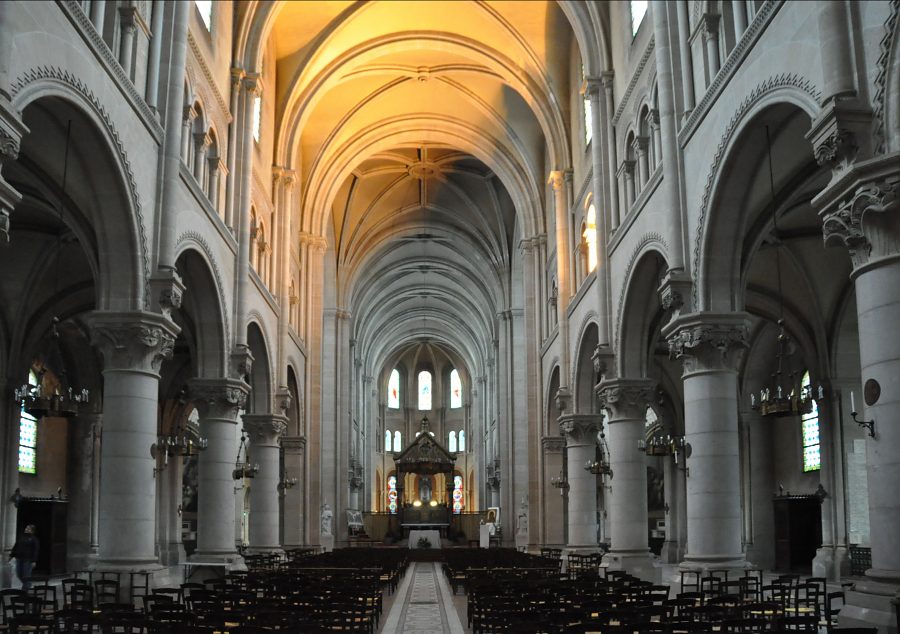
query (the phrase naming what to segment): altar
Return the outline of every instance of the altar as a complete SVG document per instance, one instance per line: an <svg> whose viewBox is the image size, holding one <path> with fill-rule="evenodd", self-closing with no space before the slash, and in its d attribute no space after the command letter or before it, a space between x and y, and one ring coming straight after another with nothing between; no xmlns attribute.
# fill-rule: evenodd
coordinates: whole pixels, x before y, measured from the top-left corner
<svg viewBox="0 0 900 634"><path fill-rule="evenodd" d="M438 530L430 529L410 529L409 536L408 545L410 549L426 548L441 549L441 537ZM420 540L426 540L430 545L425 547L424 543L420 546Z"/></svg>

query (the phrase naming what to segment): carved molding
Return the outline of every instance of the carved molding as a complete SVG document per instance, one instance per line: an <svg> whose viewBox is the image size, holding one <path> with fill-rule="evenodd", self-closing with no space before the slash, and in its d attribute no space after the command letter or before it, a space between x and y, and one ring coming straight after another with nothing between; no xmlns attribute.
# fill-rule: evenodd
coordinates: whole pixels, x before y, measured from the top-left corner
<svg viewBox="0 0 900 634"><path fill-rule="evenodd" d="M104 370L142 370L158 372L163 360L172 358L175 338L180 329L164 317L156 313L95 311L88 315L87 322L91 335L92 344L99 349L104 359Z"/></svg>
<svg viewBox="0 0 900 634"><path fill-rule="evenodd" d="M737 369L749 344L749 316L745 313L691 313L671 322L662 331L669 344L670 358L682 360L685 375L701 370L710 370L733 371Z"/></svg>
<svg viewBox="0 0 900 634"><path fill-rule="evenodd" d="M622 99L612 119L612 125L617 125L629 102L631 96L655 48L655 36L651 36L648 42L647 46L640 59L623 94Z"/></svg>
<svg viewBox="0 0 900 634"><path fill-rule="evenodd" d="M877 62L877 73L874 81L873 116L874 121L873 132L874 150L875 154L883 154L886 150L886 142L884 112L888 79L887 72L890 65L891 48L896 39L895 37L900 14L900 0L891 0L890 13L884 24L885 32L880 43L880 52ZM900 47L900 41L896 44Z"/></svg>
<svg viewBox="0 0 900 634"><path fill-rule="evenodd" d="M137 186L132 168L124 145L115 127L109 114L101 102L89 87L67 70L56 67L43 66L30 69L18 77L11 85L11 92L13 96L17 95L22 89L31 84L40 81L50 80L64 84L78 93L90 103L103 122L109 135L116 147L123 170L127 178L127 187L137 219L142 261L144 269L144 292L143 305L146 310L150 307L150 289L149 285L150 271L149 251L141 202L137 192ZM66 4L78 4L69 0ZM82 13L79 7L77 13Z"/></svg>
<svg viewBox="0 0 900 634"><path fill-rule="evenodd" d="M212 93L218 106L220 113L226 124L232 123L234 115L230 112L229 105L224 99L220 92L215 78L206 61L193 35L188 31L188 43L194 59L202 72L205 81L204 83ZM195 85L199 85L198 81Z"/></svg>
<svg viewBox="0 0 900 634"><path fill-rule="evenodd" d="M849 250L854 269L866 265L871 259L900 254L900 173L886 178L871 181L859 186L851 196L840 202L835 210L823 215L823 232L825 245L842 244ZM867 215L871 213L879 215L874 217Z"/></svg>
<svg viewBox="0 0 900 634"><path fill-rule="evenodd" d="M744 121L747 114L760 101L771 93L784 88L792 88L803 92L817 103L821 101L821 94L807 78L793 74L783 74L768 79L754 88L735 110L722 135L711 164L699 207L699 216L694 244L692 270L699 279L702 274L700 260L709 211L714 187L727 151L731 148L731 143L739 127ZM692 291L692 307L696 310L699 306L699 284L694 284ZM777 2L768 2L764 7L774 4L781 4ZM701 108L696 108L693 113L696 114ZM746 42L748 38L744 37L741 42Z"/></svg>
<svg viewBox="0 0 900 634"><path fill-rule="evenodd" d="M597 394L599 398L601 407L609 410L609 420L610 424L620 420L638 420L643 424L648 406L655 396L656 382L650 379L615 379L609 381L605 381L597 386Z"/></svg>

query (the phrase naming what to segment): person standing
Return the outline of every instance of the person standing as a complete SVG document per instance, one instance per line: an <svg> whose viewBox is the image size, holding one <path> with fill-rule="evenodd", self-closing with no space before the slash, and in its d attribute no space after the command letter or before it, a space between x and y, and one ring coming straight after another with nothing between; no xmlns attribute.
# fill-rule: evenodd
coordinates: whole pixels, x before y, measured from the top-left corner
<svg viewBox="0 0 900 634"><path fill-rule="evenodd" d="M24 528L24 533L16 542L11 552L11 557L16 558L16 574L22 584L22 589L27 591L30 587L30 580L33 567L38 558L39 550L39 542L35 534L35 527L32 523Z"/></svg>

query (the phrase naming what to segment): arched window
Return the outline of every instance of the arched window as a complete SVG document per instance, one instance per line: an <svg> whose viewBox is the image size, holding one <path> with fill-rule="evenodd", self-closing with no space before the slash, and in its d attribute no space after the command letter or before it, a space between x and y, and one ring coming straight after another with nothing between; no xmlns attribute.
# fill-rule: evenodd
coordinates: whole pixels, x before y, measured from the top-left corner
<svg viewBox="0 0 900 634"><path fill-rule="evenodd" d="M585 91L582 101L583 105L585 143L588 144L592 141L592 107L590 98L588 93ZM582 84L585 80L585 69L583 63L581 66L581 72Z"/></svg>
<svg viewBox="0 0 900 634"><path fill-rule="evenodd" d="M813 398L811 402L811 411L801 415L803 450L803 472L819 470L821 465L820 444L820 434L817 401ZM801 394L808 394L812 395L809 372L803 374L801 385Z"/></svg>
<svg viewBox="0 0 900 634"><path fill-rule="evenodd" d="M645 16L648 6L648 0L632 0L629 2L630 6L631 26L633 38L637 33L639 28Z"/></svg>
<svg viewBox="0 0 900 634"><path fill-rule="evenodd" d="M453 496L453 514L460 514L464 507L463 478L459 475L454 475L453 485L454 483L452 498Z"/></svg>
<svg viewBox="0 0 900 634"><path fill-rule="evenodd" d="M460 430L458 438L458 451L462 452L466 451L465 432L464 430Z"/></svg>
<svg viewBox="0 0 900 634"><path fill-rule="evenodd" d="M24 410L24 398L20 414L19 445L18 469L19 473L36 474L37 442L37 419ZM34 372L30 371L28 377L28 384L40 387L39 380Z"/></svg>
<svg viewBox="0 0 900 634"><path fill-rule="evenodd" d="M432 406L432 376L430 372L426 371L421 371L418 375L418 410L431 410Z"/></svg>
<svg viewBox="0 0 900 634"><path fill-rule="evenodd" d="M402 436L400 430L394 432L393 447L393 452L400 452L402 449Z"/></svg>
<svg viewBox="0 0 900 634"><path fill-rule="evenodd" d="M585 221L583 235L587 248L587 272L593 272L597 265L598 256L596 226L596 212L593 202L588 208Z"/></svg>
<svg viewBox="0 0 900 634"><path fill-rule="evenodd" d="M386 429L385 433L384 446L384 452L391 452L392 435L390 431Z"/></svg>
<svg viewBox="0 0 900 634"><path fill-rule="evenodd" d="M261 131L261 98L258 94L254 99L253 104L253 136L256 143L260 143Z"/></svg>
<svg viewBox="0 0 900 634"><path fill-rule="evenodd" d="M450 431L449 434L448 448L449 452L453 453L457 452L457 440L455 431Z"/></svg>
<svg viewBox="0 0 900 634"><path fill-rule="evenodd" d="M201 18L208 32L211 31L212 13L213 4L212 0L195 0L194 4L198 10Z"/></svg>
<svg viewBox="0 0 900 634"><path fill-rule="evenodd" d="M461 384L458 371L454 368L450 374L450 409L458 408L462 406L461 391Z"/></svg>
<svg viewBox="0 0 900 634"><path fill-rule="evenodd" d="M400 382L398 369L395 369L391 372L388 384L387 404L388 408L395 409L399 409L400 405L399 396L399 386Z"/></svg>
<svg viewBox="0 0 900 634"><path fill-rule="evenodd" d="M389 513L393 514L397 514L398 503L397 480L396 474L388 476L387 483L388 509Z"/></svg>

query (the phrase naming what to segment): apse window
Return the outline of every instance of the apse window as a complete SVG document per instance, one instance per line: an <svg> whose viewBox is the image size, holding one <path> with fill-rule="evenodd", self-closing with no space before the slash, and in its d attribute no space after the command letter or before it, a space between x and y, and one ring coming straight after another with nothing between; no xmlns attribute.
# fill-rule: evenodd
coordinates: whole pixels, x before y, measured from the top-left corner
<svg viewBox="0 0 900 634"><path fill-rule="evenodd" d="M458 437L458 449L461 453L466 451L466 445L465 430L460 430Z"/></svg>
<svg viewBox="0 0 900 634"><path fill-rule="evenodd" d="M384 449L385 452L390 452L391 450L392 435L390 431L386 430L385 432Z"/></svg>
<svg viewBox="0 0 900 634"><path fill-rule="evenodd" d="M19 444L18 470L20 473L35 474L36 472L37 418L25 411L23 402L20 417ZM33 371L29 372L28 383L31 385L39 385L37 377Z"/></svg>
<svg viewBox="0 0 900 634"><path fill-rule="evenodd" d="M399 400L399 386L400 382L398 369L394 369L390 375L388 384L387 405L389 409L399 409L400 405Z"/></svg>
<svg viewBox="0 0 900 634"><path fill-rule="evenodd" d="M648 0L632 0L629 2L630 6L632 33L633 38L635 36L645 16L648 6Z"/></svg>
<svg viewBox="0 0 900 634"><path fill-rule="evenodd" d="M450 374L450 408L453 409L462 407L461 390L461 383L458 371L454 368Z"/></svg>
<svg viewBox="0 0 900 634"><path fill-rule="evenodd" d="M397 514L398 503L397 479L396 475L390 475L387 481L388 489L387 493L388 501L388 509L390 514Z"/></svg>
<svg viewBox="0 0 900 634"><path fill-rule="evenodd" d="M455 475L453 482L453 514L460 514L464 508L463 480L461 475Z"/></svg>
<svg viewBox="0 0 900 634"><path fill-rule="evenodd" d="M450 431L448 441L448 448L449 452L453 453L457 452L457 437L455 431Z"/></svg>
<svg viewBox="0 0 900 634"><path fill-rule="evenodd" d="M260 143L261 127L261 97L255 96L253 104L253 136L256 143Z"/></svg>
<svg viewBox="0 0 900 634"><path fill-rule="evenodd" d="M195 5L208 32L211 31L212 15L212 10L213 4L212 0L195 0Z"/></svg>
<svg viewBox="0 0 900 634"><path fill-rule="evenodd" d="M432 376L430 372L426 371L421 371L418 376L418 410L431 410L432 406Z"/></svg>
<svg viewBox="0 0 900 634"><path fill-rule="evenodd" d="M817 403L815 399L811 399L811 411L801 415L803 450L803 472L819 470L821 465L819 420ZM807 370L803 377L801 385L801 394L811 393L811 388L809 372Z"/></svg>
<svg viewBox="0 0 900 634"><path fill-rule="evenodd" d="M596 214L595 207L592 203L588 208L585 221L585 227L583 235L587 249L587 257L588 271L591 272L596 268L598 256L596 224Z"/></svg>
<svg viewBox="0 0 900 634"><path fill-rule="evenodd" d="M402 448L402 436L400 431L394 431L393 448L393 452L400 452Z"/></svg>

